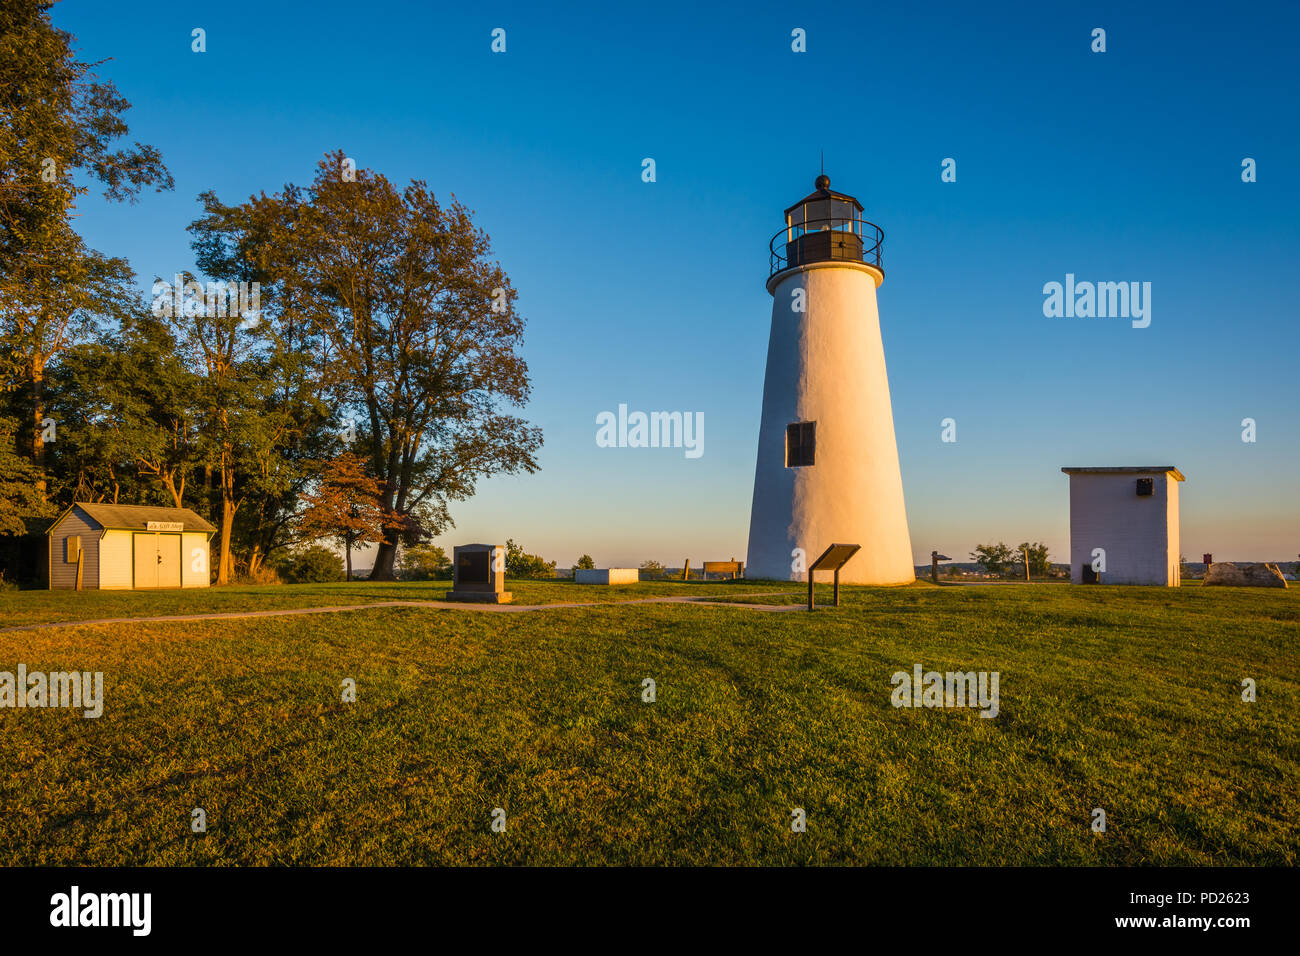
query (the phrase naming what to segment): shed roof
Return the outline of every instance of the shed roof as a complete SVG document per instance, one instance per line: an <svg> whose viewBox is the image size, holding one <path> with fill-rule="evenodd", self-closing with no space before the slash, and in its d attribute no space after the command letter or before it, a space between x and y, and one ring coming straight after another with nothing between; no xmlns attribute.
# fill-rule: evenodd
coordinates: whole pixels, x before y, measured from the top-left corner
<svg viewBox="0 0 1300 956"><path fill-rule="evenodd" d="M1141 474L1164 473L1172 474L1176 481L1185 481L1185 477L1174 465L1159 465L1157 466L1099 466L1077 467L1064 467L1060 470L1067 474Z"/></svg>
<svg viewBox="0 0 1300 956"><path fill-rule="evenodd" d="M147 522L182 522L185 531L194 531L215 533L215 527L189 508L75 502L72 507L79 508L105 529L145 530Z"/></svg>

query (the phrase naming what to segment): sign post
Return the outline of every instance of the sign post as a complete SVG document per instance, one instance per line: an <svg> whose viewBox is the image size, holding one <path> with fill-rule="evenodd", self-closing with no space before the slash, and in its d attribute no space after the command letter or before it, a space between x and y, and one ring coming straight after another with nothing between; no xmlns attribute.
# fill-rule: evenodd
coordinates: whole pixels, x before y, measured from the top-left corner
<svg viewBox="0 0 1300 956"><path fill-rule="evenodd" d="M861 546L856 544L833 544L808 567L808 611L813 611L815 606L814 589L814 576L816 571L834 571L834 604L839 607L839 573L843 566L859 551Z"/></svg>

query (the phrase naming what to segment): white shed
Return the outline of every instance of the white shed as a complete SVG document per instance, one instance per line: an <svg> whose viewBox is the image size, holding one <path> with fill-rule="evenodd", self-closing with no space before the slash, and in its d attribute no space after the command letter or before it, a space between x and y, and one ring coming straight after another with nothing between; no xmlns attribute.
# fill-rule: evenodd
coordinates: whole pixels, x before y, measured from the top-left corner
<svg viewBox="0 0 1300 956"><path fill-rule="evenodd" d="M1092 583L1170 586L1180 585L1179 497L1178 484L1186 479L1176 467L1171 465L1119 467L1066 467L1061 470L1070 476L1070 543L1071 583Z"/></svg>
<svg viewBox="0 0 1300 956"><path fill-rule="evenodd" d="M210 540L217 529L189 508L179 508L89 503L74 503L49 528L49 589L153 589L209 587Z"/></svg>

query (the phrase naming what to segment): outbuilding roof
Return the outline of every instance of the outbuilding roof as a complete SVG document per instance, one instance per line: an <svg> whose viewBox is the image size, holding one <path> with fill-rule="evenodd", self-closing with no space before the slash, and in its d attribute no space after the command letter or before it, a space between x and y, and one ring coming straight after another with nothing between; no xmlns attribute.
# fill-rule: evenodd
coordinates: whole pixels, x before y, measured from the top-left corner
<svg viewBox="0 0 1300 956"><path fill-rule="evenodd" d="M105 529L137 530L144 531L148 522L159 522L182 523L185 531L214 533L218 529L189 508L75 502L72 507L79 508Z"/></svg>
<svg viewBox="0 0 1300 956"><path fill-rule="evenodd" d="M1064 467L1060 470L1067 474L1142 474L1165 473L1171 474L1178 481L1186 481L1185 477L1174 465L1161 465L1159 466L1099 466L1077 467Z"/></svg>

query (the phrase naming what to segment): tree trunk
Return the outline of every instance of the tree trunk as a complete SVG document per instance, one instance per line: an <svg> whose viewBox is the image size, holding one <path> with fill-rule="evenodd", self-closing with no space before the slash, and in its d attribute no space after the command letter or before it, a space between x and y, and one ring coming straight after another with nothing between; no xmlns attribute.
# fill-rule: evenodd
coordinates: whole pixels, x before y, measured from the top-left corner
<svg viewBox="0 0 1300 956"><path fill-rule="evenodd" d="M395 580L394 568L398 538L397 532L388 531L378 547L370 580L391 581Z"/></svg>
<svg viewBox="0 0 1300 956"><path fill-rule="evenodd" d="M221 540L217 584L224 585L230 583L231 557L231 537L235 512L235 503L223 494L221 525Z"/></svg>
<svg viewBox="0 0 1300 956"><path fill-rule="evenodd" d="M36 490L43 502L47 497L47 484L45 466L45 446L43 434L45 413L44 398L44 356L38 351L32 358L30 368L32 387L33 413L32 462L37 471Z"/></svg>
<svg viewBox="0 0 1300 956"><path fill-rule="evenodd" d="M352 556L352 540L350 535L344 540L345 547L346 582L351 582L353 579Z"/></svg>
<svg viewBox="0 0 1300 956"><path fill-rule="evenodd" d="M180 491L177 487L174 478L174 472L163 476L164 487L172 497L176 508L183 507L182 503L183 489L183 478Z"/></svg>

